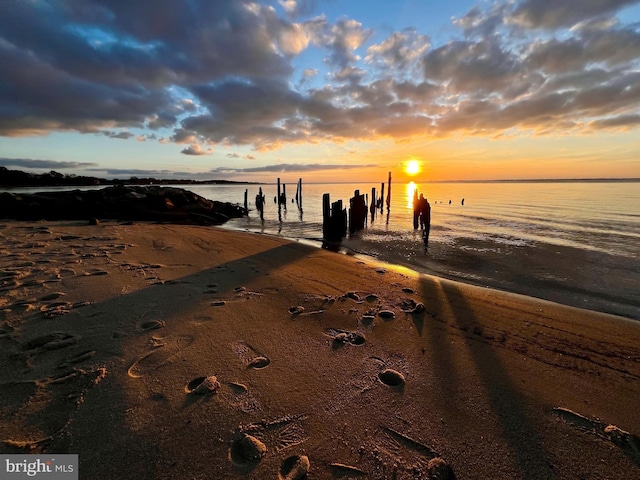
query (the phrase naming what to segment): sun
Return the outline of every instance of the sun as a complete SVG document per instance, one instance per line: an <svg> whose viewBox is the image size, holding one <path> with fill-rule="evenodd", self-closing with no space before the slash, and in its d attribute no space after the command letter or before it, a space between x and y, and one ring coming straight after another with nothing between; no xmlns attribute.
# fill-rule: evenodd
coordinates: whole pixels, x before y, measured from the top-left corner
<svg viewBox="0 0 640 480"><path fill-rule="evenodd" d="M408 175L412 176L418 174L421 170L420 166L420 162L416 160L411 160L409 161L408 161L405 167L405 171Z"/></svg>

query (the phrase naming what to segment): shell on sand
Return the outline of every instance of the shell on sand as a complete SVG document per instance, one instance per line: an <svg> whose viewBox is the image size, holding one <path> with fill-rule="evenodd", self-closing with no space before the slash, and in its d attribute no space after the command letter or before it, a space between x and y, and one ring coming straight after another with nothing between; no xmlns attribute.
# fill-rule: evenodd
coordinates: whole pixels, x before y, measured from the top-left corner
<svg viewBox="0 0 640 480"><path fill-rule="evenodd" d="M310 468L310 463L308 457L305 455L296 455L286 458L282 463L278 475L278 480L300 480L305 479Z"/></svg>

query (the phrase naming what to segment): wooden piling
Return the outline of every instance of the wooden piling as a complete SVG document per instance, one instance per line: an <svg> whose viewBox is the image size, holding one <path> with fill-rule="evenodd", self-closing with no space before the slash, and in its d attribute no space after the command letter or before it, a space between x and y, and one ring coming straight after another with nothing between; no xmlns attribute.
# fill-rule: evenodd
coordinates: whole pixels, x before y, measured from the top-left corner
<svg viewBox="0 0 640 480"><path fill-rule="evenodd" d="M347 216L346 209L344 209L341 200L331 203L329 194L325 193L323 196L323 240L330 242L339 242L346 236L347 224Z"/></svg>
<svg viewBox="0 0 640 480"><path fill-rule="evenodd" d="M355 190L354 195L350 200L349 215L349 232L351 236L358 231L364 229L367 214L367 210L364 195L361 195L359 190Z"/></svg>
<svg viewBox="0 0 640 480"><path fill-rule="evenodd" d="M265 197L262 191L262 189L260 186L258 195L256 195L256 207L259 213L261 219L264 219L264 209Z"/></svg>
<svg viewBox="0 0 640 480"><path fill-rule="evenodd" d="M385 185L383 181L381 184L381 192L379 200L379 205L381 214L383 212L384 202Z"/></svg>
<svg viewBox="0 0 640 480"><path fill-rule="evenodd" d="M244 196L244 208L248 213L248 189L245 189Z"/></svg>
<svg viewBox="0 0 640 480"><path fill-rule="evenodd" d="M277 181L277 202L278 206L280 205L281 201L281 180L278 176Z"/></svg>
<svg viewBox="0 0 640 480"><path fill-rule="evenodd" d="M414 188L413 203L413 223L414 229L418 229L419 217L419 207L418 192L417 187L415 190Z"/></svg>
<svg viewBox="0 0 640 480"><path fill-rule="evenodd" d="M388 187L386 203L387 204L387 208L388 212L390 210L391 196L391 170L388 175Z"/></svg>
<svg viewBox="0 0 640 480"><path fill-rule="evenodd" d="M372 186L371 195L371 202L370 206L371 222L373 222L374 221L377 203L376 194L376 188Z"/></svg>

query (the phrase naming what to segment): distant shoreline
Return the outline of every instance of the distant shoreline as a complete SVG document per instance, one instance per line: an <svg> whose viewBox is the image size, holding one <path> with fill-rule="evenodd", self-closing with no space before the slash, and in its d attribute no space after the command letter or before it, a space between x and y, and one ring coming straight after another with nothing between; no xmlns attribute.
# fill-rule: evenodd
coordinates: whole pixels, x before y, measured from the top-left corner
<svg viewBox="0 0 640 480"><path fill-rule="evenodd" d="M96 177L90 177L66 175L53 171L42 174L37 174L16 170L10 170L5 167L0 166L0 188L69 187L104 186L127 185L264 185L277 184L275 182L237 181L217 179L204 180L182 179L164 179L131 177L127 179L107 179ZM427 181L416 179L417 183L432 183L436 184L447 183L546 183L635 183L640 182L640 178L563 178L559 179L501 179L479 180L431 180ZM374 183L365 181L333 182L311 182L304 183L313 184L333 184Z"/></svg>

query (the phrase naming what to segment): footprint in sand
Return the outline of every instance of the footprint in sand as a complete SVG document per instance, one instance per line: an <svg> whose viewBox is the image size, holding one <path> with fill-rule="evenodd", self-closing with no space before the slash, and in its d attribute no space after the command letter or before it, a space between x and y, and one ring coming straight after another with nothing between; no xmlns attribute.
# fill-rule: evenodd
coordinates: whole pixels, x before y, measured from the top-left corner
<svg viewBox="0 0 640 480"><path fill-rule="evenodd" d="M590 419L580 414L565 408L557 407L552 410L561 420L580 431L586 433L594 435L600 438L611 442L622 450L622 452L640 468L640 437L632 434L621 429L617 426Z"/></svg>
<svg viewBox="0 0 640 480"><path fill-rule="evenodd" d="M105 375L105 370L100 369L93 371L86 372L76 370L42 380L19 382L4 384L0 387L6 395L2 395L0 402L0 441L8 445L21 448L30 448L37 444L50 439L64 430L69 424L72 414L81 403L86 392L98 383Z"/></svg>
<svg viewBox="0 0 640 480"><path fill-rule="evenodd" d="M456 476L448 463L441 458L439 454L426 444L392 428L382 426L361 449L361 463L367 464L373 463L371 470L377 473L368 478L415 478L416 474L425 474L425 478L443 480L454 480Z"/></svg>
<svg viewBox="0 0 640 480"><path fill-rule="evenodd" d="M324 408L327 415L334 415L342 411L346 408L354 408L354 405L366 405L371 400L367 400L375 389L390 387L390 390L402 394L404 391L404 376L400 372L390 368L394 364L398 363L402 365L402 360L397 360L392 362L386 361L378 357L369 357L362 360L362 366L361 371L345 382L337 395L325 403Z"/></svg>
<svg viewBox="0 0 640 480"><path fill-rule="evenodd" d="M27 341L23 346L24 350L35 351L55 350L58 349L65 348L78 343L80 339L80 337L74 335L66 332L53 332Z"/></svg>
<svg viewBox="0 0 640 480"><path fill-rule="evenodd" d="M231 445L229 452L229 459L236 468L243 472L248 472L254 469L266 454L268 449L262 441L255 437L242 432L238 432Z"/></svg>
<svg viewBox="0 0 640 480"><path fill-rule="evenodd" d="M265 420L247 425L241 425L234 434L234 439L247 435L258 440L270 450L278 453L284 450L302 443L308 439L304 429L304 421L308 417L305 415L298 415L281 417L270 421Z"/></svg>
<svg viewBox="0 0 640 480"><path fill-rule="evenodd" d="M310 468L310 461L306 455L294 455L285 459L282 463L278 473L278 480L301 480L307 478L307 474Z"/></svg>
<svg viewBox="0 0 640 480"><path fill-rule="evenodd" d="M252 369L261 369L267 367L270 363L270 359L265 355L244 341L238 341L233 344L232 348L234 352L241 360L246 367Z"/></svg>
<svg viewBox="0 0 640 480"><path fill-rule="evenodd" d="M378 374L379 380L384 384L393 388L400 389L404 388L405 382L405 378L403 374L393 369L387 368L383 370Z"/></svg>
<svg viewBox="0 0 640 480"><path fill-rule="evenodd" d="M154 372L170 361L184 349L188 347L193 342L194 338L188 335L176 335L167 337L154 339L158 346L152 351L144 355L134 362L128 370L128 376L132 378L141 378Z"/></svg>
<svg viewBox="0 0 640 480"><path fill-rule="evenodd" d="M246 413L256 412L261 410L260 404L245 384L234 382L223 382L219 394L220 398L232 407Z"/></svg>

